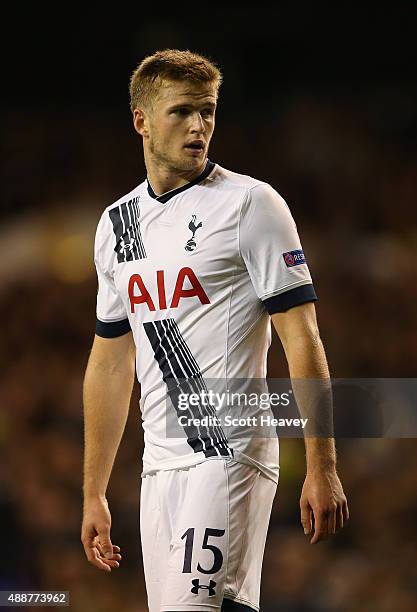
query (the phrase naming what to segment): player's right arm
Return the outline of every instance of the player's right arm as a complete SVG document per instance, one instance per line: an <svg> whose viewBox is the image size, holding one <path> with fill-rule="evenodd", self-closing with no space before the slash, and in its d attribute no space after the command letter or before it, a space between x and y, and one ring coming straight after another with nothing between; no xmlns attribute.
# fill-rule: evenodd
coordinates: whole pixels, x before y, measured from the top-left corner
<svg viewBox="0 0 417 612"><path fill-rule="evenodd" d="M84 511L81 537L88 560L99 569L108 571L117 566L120 559L119 548L112 545L110 536L111 518L106 498L106 491L117 451L126 424L135 374L135 345L125 306L114 281L115 270L118 264L115 254L115 236L108 209L101 216L97 228L94 246L94 258L97 274L98 286L96 316L96 331L85 374L83 389L85 444L84 455Z"/></svg>
<svg viewBox="0 0 417 612"><path fill-rule="evenodd" d="M106 499L106 492L111 472L127 419L135 373L135 347L132 331L111 339L95 335L85 374L83 390L85 443L84 454L84 508L81 540L88 560L99 569L110 572L112 567L117 567L120 559L119 547L112 545L110 536L111 518Z"/></svg>

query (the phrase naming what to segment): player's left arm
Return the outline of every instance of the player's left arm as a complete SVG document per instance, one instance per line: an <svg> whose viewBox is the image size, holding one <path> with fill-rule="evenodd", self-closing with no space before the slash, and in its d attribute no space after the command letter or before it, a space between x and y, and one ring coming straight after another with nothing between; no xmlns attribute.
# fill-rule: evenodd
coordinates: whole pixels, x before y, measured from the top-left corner
<svg viewBox="0 0 417 612"><path fill-rule="evenodd" d="M349 518L348 504L336 468L336 453L334 437L305 437L307 472L300 499L301 521L306 535L315 532L309 543L313 544L334 534ZM331 406L331 394L330 377L325 353L318 328L314 303L308 302L271 315L273 323L282 343L288 363L290 376L293 382L309 379L312 383L308 391L309 396L304 392L308 386L297 385L293 386L299 410L303 415L309 417L307 404L311 402L311 390L320 388L321 403L326 407Z"/></svg>

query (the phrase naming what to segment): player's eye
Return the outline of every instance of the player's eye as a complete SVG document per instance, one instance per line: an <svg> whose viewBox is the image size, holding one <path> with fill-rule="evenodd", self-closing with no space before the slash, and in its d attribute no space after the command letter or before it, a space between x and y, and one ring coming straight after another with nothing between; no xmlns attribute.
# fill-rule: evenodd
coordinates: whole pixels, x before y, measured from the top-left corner
<svg viewBox="0 0 417 612"><path fill-rule="evenodd" d="M186 116L189 114L189 110L186 108L179 108L172 111L176 114L180 116Z"/></svg>
<svg viewBox="0 0 417 612"><path fill-rule="evenodd" d="M213 116L214 112L215 111L211 108L206 108L201 111L202 116L205 117L209 117Z"/></svg>

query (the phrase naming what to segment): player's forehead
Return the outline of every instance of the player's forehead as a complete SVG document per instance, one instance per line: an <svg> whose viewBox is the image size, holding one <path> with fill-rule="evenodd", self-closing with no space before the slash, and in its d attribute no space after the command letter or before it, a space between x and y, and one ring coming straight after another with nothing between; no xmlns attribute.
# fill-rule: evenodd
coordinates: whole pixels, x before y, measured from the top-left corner
<svg viewBox="0 0 417 612"><path fill-rule="evenodd" d="M216 104L217 96L216 83L202 83L190 81L178 81L164 80L162 83L158 93L158 102L164 105L190 104L195 103L201 104L203 103Z"/></svg>

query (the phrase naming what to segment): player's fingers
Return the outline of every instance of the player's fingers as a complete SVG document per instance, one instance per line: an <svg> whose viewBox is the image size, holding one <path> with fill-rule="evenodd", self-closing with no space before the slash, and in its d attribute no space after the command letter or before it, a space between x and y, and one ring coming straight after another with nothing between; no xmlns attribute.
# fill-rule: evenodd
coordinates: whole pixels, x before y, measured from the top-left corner
<svg viewBox="0 0 417 612"><path fill-rule="evenodd" d="M111 559L120 561L122 557L117 551L120 551L120 547L113 545L113 553ZM101 557L104 559L105 555L102 547L99 541L96 537L94 543L99 552Z"/></svg>
<svg viewBox="0 0 417 612"><path fill-rule="evenodd" d="M99 537L97 534L94 539L94 544L97 545L97 544L100 545L100 542ZM116 545L113 544L113 552L120 552L120 547Z"/></svg>
<svg viewBox="0 0 417 612"><path fill-rule="evenodd" d="M93 553L93 557L91 561L90 561L94 566L103 571L107 572L111 571L111 567L107 560L102 560L100 557L98 552L96 548L95 548Z"/></svg>
<svg viewBox="0 0 417 612"><path fill-rule="evenodd" d="M95 536L96 532L92 526L84 526L83 524L81 539L84 549L87 558L89 562L94 563L95 557L95 544L94 546Z"/></svg>
<svg viewBox="0 0 417 612"><path fill-rule="evenodd" d="M321 540L325 539L327 536L327 513L323 508L314 513L314 534L309 543L314 544Z"/></svg>
<svg viewBox="0 0 417 612"><path fill-rule="evenodd" d="M120 561L122 558L122 556L121 555L117 553L113 553L113 555L111 559L112 560Z"/></svg>
<svg viewBox="0 0 417 612"><path fill-rule="evenodd" d="M117 553L113 553L113 555L111 559L106 559L103 553L102 548L98 542L97 543L96 541L95 546L97 552L95 556L98 560L105 564L106 564L110 567L116 568L119 567L119 562L121 559L121 555Z"/></svg>
<svg viewBox="0 0 417 612"><path fill-rule="evenodd" d="M103 563L111 568L118 568L119 566L119 561L115 559L110 559L100 558L99 556L99 560Z"/></svg>
<svg viewBox="0 0 417 612"><path fill-rule="evenodd" d="M300 504L301 523L305 534L311 533L312 527L312 512L311 508L308 503L301 499Z"/></svg>
<svg viewBox="0 0 417 612"><path fill-rule="evenodd" d="M110 537L110 528L107 526L98 528L98 535L99 543L101 547L103 555L106 559L111 559L113 555L113 546Z"/></svg>
<svg viewBox="0 0 417 612"><path fill-rule="evenodd" d="M105 557L105 555L101 547L97 547L98 549L99 554L100 558L106 562L109 561L119 561L123 558L122 557L121 555L117 553L113 553L112 557L111 558Z"/></svg>
<svg viewBox="0 0 417 612"><path fill-rule="evenodd" d="M110 567L103 563L99 557L99 553L93 543L93 537L88 541L83 541L84 548L87 558L90 563L96 567L101 570L107 571L111 571Z"/></svg>

